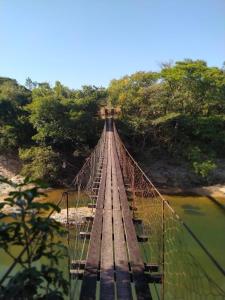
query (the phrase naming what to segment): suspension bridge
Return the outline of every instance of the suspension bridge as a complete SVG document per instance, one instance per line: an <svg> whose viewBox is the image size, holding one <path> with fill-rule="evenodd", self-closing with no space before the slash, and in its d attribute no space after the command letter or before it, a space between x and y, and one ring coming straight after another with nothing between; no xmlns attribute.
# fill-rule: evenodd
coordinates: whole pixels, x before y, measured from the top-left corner
<svg viewBox="0 0 225 300"><path fill-rule="evenodd" d="M113 299L124 300L160 300L210 300L225 299L225 270L189 227L176 213L145 174L129 153L120 138L116 128L112 110L106 111L106 118L104 128L98 143L73 181L71 188L63 193L57 205L66 211L66 217L67 237L69 258L64 271L69 276L70 284L69 300L109 300ZM26 251L26 246L1 279L1 284L5 282L10 274ZM55 211L51 211L48 217L52 217ZM85 210L85 214L79 213Z"/></svg>
<svg viewBox="0 0 225 300"><path fill-rule="evenodd" d="M181 220L127 151L118 134L112 114L109 112L106 117L105 125L100 139L96 147L74 180L72 188L64 193L61 202L66 203L67 213L68 238L70 258L70 298L83 300L92 299L119 299L123 300L138 299L225 299L225 271L186 224ZM76 217L79 207L88 206L91 212L84 220L80 221ZM207 263L207 272L204 268Z"/></svg>

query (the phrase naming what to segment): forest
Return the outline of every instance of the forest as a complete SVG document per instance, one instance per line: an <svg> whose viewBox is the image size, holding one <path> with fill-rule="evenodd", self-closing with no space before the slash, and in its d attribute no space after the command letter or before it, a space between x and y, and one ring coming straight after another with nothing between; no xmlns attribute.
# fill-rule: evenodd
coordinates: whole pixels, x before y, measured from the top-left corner
<svg viewBox="0 0 225 300"><path fill-rule="evenodd" d="M37 179L41 179L52 185L62 185L70 182L94 147L101 133L103 122L99 115L100 107L108 105L122 109L117 121L120 133L126 145L138 161L142 158L142 163L147 165L149 156L159 160L166 156L179 164L185 163L204 183L210 183L210 176L225 157L225 64L221 68L215 67L209 67L205 61L186 59L175 63L162 63L160 72L138 72L111 81L108 87L84 86L80 89L70 89L58 81L52 86L46 82L37 83L28 78L24 86L13 79L0 77L0 155L18 156L22 163L21 175Z"/></svg>

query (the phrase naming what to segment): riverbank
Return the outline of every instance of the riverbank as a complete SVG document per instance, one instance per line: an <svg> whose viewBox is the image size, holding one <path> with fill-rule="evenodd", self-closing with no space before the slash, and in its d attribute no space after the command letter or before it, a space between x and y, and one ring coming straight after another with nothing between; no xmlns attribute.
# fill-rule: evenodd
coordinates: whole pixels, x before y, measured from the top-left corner
<svg viewBox="0 0 225 300"><path fill-rule="evenodd" d="M158 188L161 194L176 195L188 194L192 195L191 194L206 196L223 197L225 197L225 185L213 185L211 186L205 186L189 188L178 188L174 187Z"/></svg>
<svg viewBox="0 0 225 300"><path fill-rule="evenodd" d="M218 159L214 162L216 162L217 167L209 173L207 178L203 178L203 177L195 173L188 162L184 160L174 158L165 156L161 157L155 157L147 153L140 157L141 161L139 161L140 166L152 181L158 188L173 188L190 189L208 186L215 186L220 185L225 186L225 159Z"/></svg>
<svg viewBox="0 0 225 300"><path fill-rule="evenodd" d="M198 197L198 196L207 198L217 206L221 208L221 209L225 211L225 185L215 185L213 186L205 186L194 188L187 189L173 188L174 187L170 188L159 189L160 193L164 195L164 197L166 200L170 199L170 196L176 196L180 198L185 197Z"/></svg>
<svg viewBox="0 0 225 300"><path fill-rule="evenodd" d="M148 160L148 162L145 161L148 167L144 167L144 169L152 181L162 194L176 195L187 194L192 194L205 196L220 197L225 197L225 184L202 185L196 174L192 173L185 164L177 165L175 162L170 160L161 159L159 160ZM9 179L15 183L19 183L24 178L19 175L22 165L18 158L14 157L0 155L0 175ZM5 198L12 189L12 187L4 183L0 183L0 200ZM214 181L216 177L219 182L223 181L223 177L225 182L225 167L222 169L224 161L221 165L221 170L216 170L214 176ZM53 190L57 190L60 188L51 188L46 191Z"/></svg>
<svg viewBox="0 0 225 300"><path fill-rule="evenodd" d="M0 176L1 176L10 180L14 183L20 183L23 179L23 177L19 175L21 168L21 163L18 158L14 156L10 156L0 155ZM1 183L0 181L0 200L5 198L8 193L14 189L9 185L5 183Z"/></svg>

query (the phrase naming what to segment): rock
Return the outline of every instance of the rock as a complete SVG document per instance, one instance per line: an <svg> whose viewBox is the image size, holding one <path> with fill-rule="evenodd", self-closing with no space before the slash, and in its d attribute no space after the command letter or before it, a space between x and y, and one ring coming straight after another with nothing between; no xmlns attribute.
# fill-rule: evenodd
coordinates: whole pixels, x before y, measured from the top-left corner
<svg viewBox="0 0 225 300"><path fill-rule="evenodd" d="M9 214L15 213L19 213L19 207L6 205L2 208L1 212L8 215Z"/></svg>
<svg viewBox="0 0 225 300"><path fill-rule="evenodd" d="M94 214L95 210L87 207L80 207L76 208L69 208L68 215L68 221L70 225L77 225L81 224L85 222L85 218L88 217L94 216ZM50 217L52 218L59 222L63 224L67 224L67 209L62 209L60 213L55 213Z"/></svg>

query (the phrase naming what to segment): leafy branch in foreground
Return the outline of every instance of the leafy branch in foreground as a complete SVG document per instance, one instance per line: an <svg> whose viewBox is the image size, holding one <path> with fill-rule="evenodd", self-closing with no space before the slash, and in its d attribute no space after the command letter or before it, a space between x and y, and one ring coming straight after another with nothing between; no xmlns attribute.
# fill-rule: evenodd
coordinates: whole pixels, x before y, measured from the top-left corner
<svg viewBox="0 0 225 300"><path fill-rule="evenodd" d="M53 209L59 212L59 208L55 204L46 202L44 203L36 201L38 197L45 196L39 189L45 187L37 181L30 181L26 178L23 183L19 184L12 183L6 179L0 177L0 182L8 183L15 188L4 201L0 203L0 249L12 258L12 272L7 272L0 280L0 299L64 299L68 292L68 281L64 278L65 276L59 267L60 261L66 258L67 254L66 248L59 240L64 236L65 232L55 220L49 217L49 212ZM15 246L19 246L20 251L16 257L13 250ZM15 274L14 266L17 266L17 271Z"/></svg>

